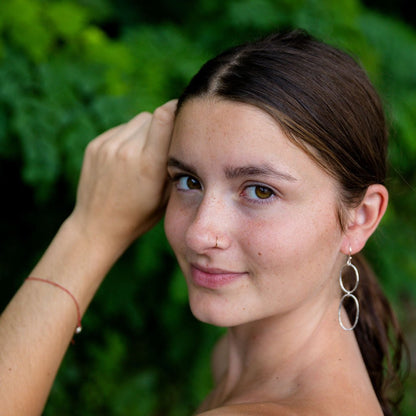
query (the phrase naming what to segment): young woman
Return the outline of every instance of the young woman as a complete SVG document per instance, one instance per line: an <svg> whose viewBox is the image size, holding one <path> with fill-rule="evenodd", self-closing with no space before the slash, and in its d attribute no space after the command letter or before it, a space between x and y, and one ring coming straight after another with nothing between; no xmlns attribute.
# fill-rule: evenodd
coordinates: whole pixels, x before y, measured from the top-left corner
<svg viewBox="0 0 416 416"><path fill-rule="evenodd" d="M132 241L154 225L166 211L165 232L182 268L188 287L191 309L198 320L229 328L212 353L215 387L197 412L202 415L391 415L395 404L389 388L398 378L403 341L393 313L359 253L377 227L387 207L388 193L385 187L387 134L381 103L363 70L347 55L296 30L232 48L205 64L191 82L178 102L171 101L150 114L144 112L125 125L110 130L92 142L86 152L75 210L62 226L47 251L4 312L0 324L0 399L3 415L40 415L61 360L81 316L110 267Z"/></svg>

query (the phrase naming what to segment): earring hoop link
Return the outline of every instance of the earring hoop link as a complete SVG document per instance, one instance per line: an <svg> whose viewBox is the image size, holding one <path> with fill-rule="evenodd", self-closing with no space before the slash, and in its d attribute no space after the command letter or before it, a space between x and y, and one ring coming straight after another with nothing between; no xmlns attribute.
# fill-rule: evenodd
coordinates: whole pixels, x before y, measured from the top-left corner
<svg viewBox="0 0 416 416"><path fill-rule="evenodd" d="M350 253L347 260L346 264L341 268L339 277L339 281L341 289L344 293L340 301L338 312L338 317L339 323L342 328L347 331L352 331L356 326L358 322L359 318L359 302L357 298L353 293L358 288L359 282L359 273L356 267L352 262L351 247L350 249ZM348 298L352 298L355 304L356 308L356 312L354 321L351 327L346 327L342 321L341 312L342 314L342 309L344 302ZM353 288L349 291L345 286L343 280L343 274L344 270L349 267L354 270L355 278L355 284Z"/></svg>

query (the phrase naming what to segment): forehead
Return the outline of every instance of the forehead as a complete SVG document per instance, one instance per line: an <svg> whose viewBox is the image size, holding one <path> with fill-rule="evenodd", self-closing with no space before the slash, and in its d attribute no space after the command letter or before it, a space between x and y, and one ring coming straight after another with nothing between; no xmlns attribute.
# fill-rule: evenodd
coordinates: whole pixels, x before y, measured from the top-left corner
<svg viewBox="0 0 416 416"><path fill-rule="evenodd" d="M288 141L276 121L269 115L257 107L247 104L220 99L213 97L208 98L198 98L190 100L184 104L176 117L172 141L174 145L177 142L186 142L189 144L194 141L203 139L204 142L209 142L221 136L223 146L243 144L254 147L268 143L273 144L273 137L280 136Z"/></svg>
<svg viewBox="0 0 416 416"><path fill-rule="evenodd" d="M215 96L213 97L204 97L191 99L185 102L179 111L176 120L175 127L200 130L201 127L212 127L205 132L210 133L220 129L224 135L231 129L238 133L242 130L250 129L256 127L268 127L280 130L278 123L268 114L256 106L240 102L223 99ZM207 119L218 122L209 126L204 123Z"/></svg>
<svg viewBox="0 0 416 416"><path fill-rule="evenodd" d="M289 140L276 121L264 111L252 105L210 97L193 99L185 103L176 118L171 146L170 153L180 153L186 157L196 153L204 152L205 157L217 160L223 158L230 162L234 159L247 163L254 159L265 164L276 162L280 164L286 161L292 160L300 163L311 162L307 154Z"/></svg>

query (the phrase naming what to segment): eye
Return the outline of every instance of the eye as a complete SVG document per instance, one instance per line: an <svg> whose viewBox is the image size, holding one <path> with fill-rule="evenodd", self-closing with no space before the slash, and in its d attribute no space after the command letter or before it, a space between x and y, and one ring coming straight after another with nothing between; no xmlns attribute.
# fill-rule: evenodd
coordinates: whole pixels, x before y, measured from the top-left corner
<svg viewBox="0 0 416 416"><path fill-rule="evenodd" d="M266 186L262 185L251 185L246 187L242 193L242 196L247 197L245 198L253 200L257 201L262 200L267 200L273 198L276 194L272 189Z"/></svg>
<svg viewBox="0 0 416 416"><path fill-rule="evenodd" d="M187 175L181 175L172 179L176 182L176 188L179 190L185 191L192 190L198 190L202 189L201 183L195 178L191 176Z"/></svg>

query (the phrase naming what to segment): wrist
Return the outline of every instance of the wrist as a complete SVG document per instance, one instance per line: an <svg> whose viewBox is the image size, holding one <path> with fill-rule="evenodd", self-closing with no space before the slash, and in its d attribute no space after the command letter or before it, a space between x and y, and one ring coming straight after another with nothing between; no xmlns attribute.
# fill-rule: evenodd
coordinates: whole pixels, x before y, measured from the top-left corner
<svg viewBox="0 0 416 416"><path fill-rule="evenodd" d="M83 252L94 262L99 262L104 267L106 264L109 269L125 250L130 242L125 239L119 238L107 232L104 227L98 227L95 229L85 222L80 219L77 215L73 213L67 218L61 226L58 233L62 235L71 244L82 247Z"/></svg>
<svg viewBox="0 0 416 416"><path fill-rule="evenodd" d="M70 216L61 226L55 237L43 256L30 275L54 282L64 287L72 293L79 302L81 313L84 312L99 286L108 272L122 252L121 248L113 246L95 236L89 234Z"/></svg>

